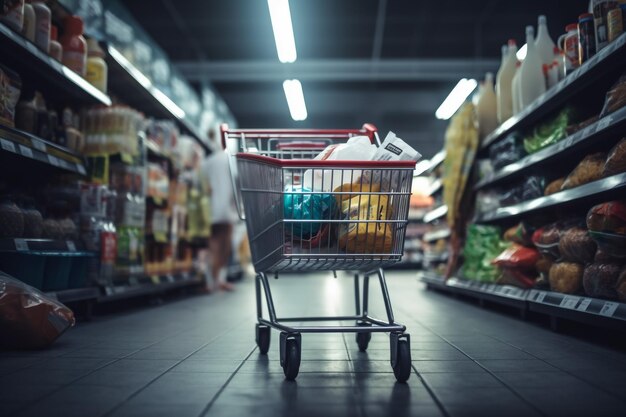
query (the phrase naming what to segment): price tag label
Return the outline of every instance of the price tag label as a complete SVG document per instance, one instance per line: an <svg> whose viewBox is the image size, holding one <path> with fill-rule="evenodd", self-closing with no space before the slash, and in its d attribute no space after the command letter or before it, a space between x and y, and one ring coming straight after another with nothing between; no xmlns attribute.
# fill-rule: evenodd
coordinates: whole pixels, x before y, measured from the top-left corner
<svg viewBox="0 0 626 417"><path fill-rule="evenodd" d="M592 299L588 298L584 298L580 303L576 309L579 311L587 312L587 308L588 308L592 301Z"/></svg>
<svg viewBox="0 0 626 417"><path fill-rule="evenodd" d="M58 167L59 165L59 159L52 155L48 155L48 162L52 165Z"/></svg>
<svg viewBox="0 0 626 417"><path fill-rule="evenodd" d="M33 153L31 149L27 147L20 144L19 147L20 153L24 156L29 158L33 158Z"/></svg>
<svg viewBox="0 0 626 417"><path fill-rule="evenodd" d="M542 291L539 291L537 295L535 301L538 303L542 303L544 300L546 296L546 292Z"/></svg>
<svg viewBox="0 0 626 417"><path fill-rule="evenodd" d="M23 239L15 239L14 241L15 247L17 251L27 251L29 250L28 243Z"/></svg>
<svg viewBox="0 0 626 417"><path fill-rule="evenodd" d="M31 143L34 149L35 149L42 152L46 152L47 150L46 144L37 139L31 138Z"/></svg>
<svg viewBox="0 0 626 417"><path fill-rule="evenodd" d="M85 175L86 173L85 167L81 164L80 163L76 163L76 168L78 172L82 175Z"/></svg>
<svg viewBox="0 0 626 417"><path fill-rule="evenodd" d="M66 241L67 248L69 252L76 252L76 247L74 242L72 241Z"/></svg>
<svg viewBox="0 0 626 417"><path fill-rule="evenodd" d="M0 138L0 146L6 151L16 153L16 149L14 143L5 139Z"/></svg>
<svg viewBox="0 0 626 417"><path fill-rule="evenodd" d="M578 304L579 298L580 297L568 296L564 296L564 297L560 303L560 307L571 309L575 309L577 304Z"/></svg>
<svg viewBox="0 0 626 417"><path fill-rule="evenodd" d="M612 117L610 116L606 116L597 122L595 131L597 132L607 128L611 123L612 121Z"/></svg>
<svg viewBox="0 0 626 417"><path fill-rule="evenodd" d="M613 302L607 302L609 301L605 302L601 310L600 311L600 315L608 317L612 317L619 305L619 303Z"/></svg>

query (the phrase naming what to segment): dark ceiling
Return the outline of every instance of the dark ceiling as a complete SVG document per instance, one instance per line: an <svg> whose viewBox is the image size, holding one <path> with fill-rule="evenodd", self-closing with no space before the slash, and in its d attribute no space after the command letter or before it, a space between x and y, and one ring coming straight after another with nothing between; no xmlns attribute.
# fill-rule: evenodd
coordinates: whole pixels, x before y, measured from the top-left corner
<svg viewBox="0 0 626 417"><path fill-rule="evenodd" d="M535 25L539 13L547 16L551 36L555 41L565 27L587 8L588 0L479 1L355 0L290 0L290 6L298 54L298 62L280 67L270 65L278 62L266 0L125 0L126 4L135 17L192 82L211 81L222 96L242 127L356 127L365 122L374 123L382 131L392 130L409 141L428 157L441 148L446 122L435 120L434 111L461 77L481 77L486 70L497 71L501 45L511 37L523 44L524 27L529 24ZM294 122L290 119L282 88L282 80L288 77L302 80L309 116L305 122ZM317 67L309 68L309 76L300 74L309 64L322 62L324 68L317 73ZM388 66L398 62L404 69L398 73ZM421 64L429 65L430 71L415 70ZM372 61L382 66L368 72ZM448 62L455 59L454 72ZM228 64L227 69L219 68L220 64Z"/></svg>

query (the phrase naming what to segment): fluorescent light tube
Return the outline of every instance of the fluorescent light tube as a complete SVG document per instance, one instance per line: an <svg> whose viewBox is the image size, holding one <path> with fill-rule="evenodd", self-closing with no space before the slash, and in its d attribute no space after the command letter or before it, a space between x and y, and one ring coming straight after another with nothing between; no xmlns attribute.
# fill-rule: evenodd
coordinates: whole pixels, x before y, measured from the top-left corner
<svg viewBox="0 0 626 417"><path fill-rule="evenodd" d="M473 92L477 85L477 81L474 79L464 79L466 78L460 80L436 111L435 115L438 119L447 120L458 110L465 101L469 95Z"/></svg>
<svg viewBox="0 0 626 417"><path fill-rule="evenodd" d="M523 61L525 59L527 52L527 44L525 44L517 51L516 56L519 61Z"/></svg>
<svg viewBox="0 0 626 417"><path fill-rule="evenodd" d="M276 46L278 57L281 63L291 63L295 61L297 57L296 48L288 0L268 0L268 4L271 20Z"/></svg>
<svg viewBox="0 0 626 417"><path fill-rule="evenodd" d="M298 121L306 120L307 116L307 111L306 107L301 82L296 79L291 80L284 80L283 85L290 113L293 120Z"/></svg>

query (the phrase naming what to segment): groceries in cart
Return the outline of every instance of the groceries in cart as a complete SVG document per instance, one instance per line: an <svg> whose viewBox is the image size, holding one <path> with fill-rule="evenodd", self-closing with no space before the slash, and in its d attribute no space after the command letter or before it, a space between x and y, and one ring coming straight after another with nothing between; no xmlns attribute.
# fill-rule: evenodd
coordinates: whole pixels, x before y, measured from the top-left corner
<svg viewBox="0 0 626 417"><path fill-rule="evenodd" d="M286 185L283 202L284 215L287 222L285 233L291 242L290 249L293 253L303 253L309 251L328 253L339 252L364 254L369 253L385 254L390 253L394 242L395 232L402 226L395 208L401 197L393 193L409 186L409 178L400 171L381 168L371 161L417 161L421 155L391 131L379 148L366 136L354 136L345 143L329 145L315 157L315 161L349 161L337 165L316 167L304 170L303 175L291 175L292 183ZM294 179L302 178L301 184ZM289 220L301 220L296 223Z"/></svg>

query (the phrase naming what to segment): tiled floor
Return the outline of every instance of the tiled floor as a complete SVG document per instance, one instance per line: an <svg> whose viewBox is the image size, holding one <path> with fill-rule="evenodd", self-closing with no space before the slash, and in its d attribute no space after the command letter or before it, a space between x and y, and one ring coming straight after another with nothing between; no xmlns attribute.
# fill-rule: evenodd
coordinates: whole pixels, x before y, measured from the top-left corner
<svg viewBox="0 0 626 417"><path fill-rule="evenodd" d="M189 297L158 306L98 317L71 330L48 351L25 353L0 353L0 416L112 416L326 416L610 416L626 416L626 353L569 336L552 332L544 327L425 290L412 273L389 273L389 284L397 320L407 325L412 337L413 374L407 384L396 384L389 363L388 336L374 335L367 354L359 353L352 335L304 335L302 370L296 382L285 382L278 360L277 335L274 331L269 356L260 356L254 344L255 309L252 279L240 284L235 293ZM341 274L338 280L326 276L295 276L271 282L279 315L352 314L352 280ZM370 310L383 316L380 302ZM379 293L375 285L371 297L378 298Z"/></svg>

